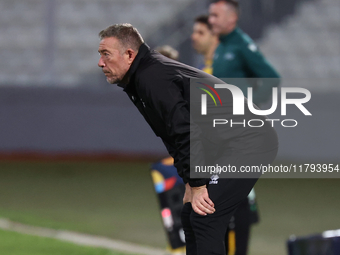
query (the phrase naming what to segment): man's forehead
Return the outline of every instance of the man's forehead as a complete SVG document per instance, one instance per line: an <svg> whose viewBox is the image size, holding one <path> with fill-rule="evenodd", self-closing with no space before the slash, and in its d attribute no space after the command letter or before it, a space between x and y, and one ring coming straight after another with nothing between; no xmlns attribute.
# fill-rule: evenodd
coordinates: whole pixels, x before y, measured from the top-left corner
<svg viewBox="0 0 340 255"><path fill-rule="evenodd" d="M118 39L114 37L107 37L105 38L104 38L100 41L99 46L99 50L110 49L117 49L119 45L118 44Z"/></svg>
<svg viewBox="0 0 340 255"><path fill-rule="evenodd" d="M220 2L212 3L210 5L209 12L215 12L213 13L220 11L226 11L228 9L228 5L223 1L218 1Z"/></svg>
<svg viewBox="0 0 340 255"><path fill-rule="evenodd" d="M203 30L209 30L208 25L204 23L200 22L196 22L194 25L194 29L202 31Z"/></svg>

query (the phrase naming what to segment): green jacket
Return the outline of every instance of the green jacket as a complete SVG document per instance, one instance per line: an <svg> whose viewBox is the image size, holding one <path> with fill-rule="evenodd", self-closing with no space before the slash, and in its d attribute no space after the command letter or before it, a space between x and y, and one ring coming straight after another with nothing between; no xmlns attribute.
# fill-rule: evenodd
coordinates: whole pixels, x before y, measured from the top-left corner
<svg viewBox="0 0 340 255"><path fill-rule="evenodd" d="M233 80L235 85L241 89L247 98L247 87L252 86L253 88L253 102L258 105L267 101L272 96L272 87L276 87L280 84L279 75L258 49L252 39L239 28L237 28L229 34L220 36L220 43L215 52L213 64L213 75L219 78L278 78L276 79L262 79L261 83L253 82L255 80L235 79L238 81Z"/></svg>

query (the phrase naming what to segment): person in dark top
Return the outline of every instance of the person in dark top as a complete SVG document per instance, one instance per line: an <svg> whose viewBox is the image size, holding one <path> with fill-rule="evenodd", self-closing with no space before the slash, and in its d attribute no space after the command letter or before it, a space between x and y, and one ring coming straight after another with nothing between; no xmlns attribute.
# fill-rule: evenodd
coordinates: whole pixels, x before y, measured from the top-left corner
<svg viewBox="0 0 340 255"><path fill-rule="evenodd" d="M167 58L149 48L145 43L138 31L131 24L116 24L102 30L99 34L101 40L98 51L100 55L98 65L105 74L108 82L122 87L153 130L155 134L161 138L169 153L174 159L174 164L179 174L185 183L189 183L190 188L186 190L182 215L182 220L187 246L187 254L225 254L224 238L229 221L240 203L245 199L259 177L253 178L219 178L215 174L213 178L200 177L196 178L191 177L193 167L204 164L205 158L212 158L209 163L223 166L229 164L235 166L269 164L274 160L278 149L278 141L276 133L264 116L258 116L251 113L247 107L247 100L240 98L244 104L245 111L243 115L233 115L233 96L230 90L224 90L223 106L211 108L212 114L239 122L243 120L259 119L263 120L263 126L256 128L240 125L229 126L218 129L204 129L205 119L201 120L197 117L199 109L191 107L191 93L197 94L200 90L190 90L190 81L198 79L208 79L214 84L224 84L222 81L197 69Z"/></svg>

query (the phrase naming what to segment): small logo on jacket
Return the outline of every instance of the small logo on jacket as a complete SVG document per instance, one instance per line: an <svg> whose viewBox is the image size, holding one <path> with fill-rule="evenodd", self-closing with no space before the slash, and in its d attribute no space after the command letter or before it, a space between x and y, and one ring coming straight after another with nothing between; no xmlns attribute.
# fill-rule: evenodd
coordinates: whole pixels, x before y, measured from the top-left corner
<svg viewBox="0 0 340 255"><path fill-rule="evenodd" d="M217 175L212 175L211 178L211 182L210 180L209 184L218 184L218 182L219 176Z"/></svg>
<svg viewBox="0 0 340 255"><path fill-rule="evenodd" d="M224 57L225 59L230 61L234 59L235 57L235 55L231 52L229 52L225 54Z"/></svg>

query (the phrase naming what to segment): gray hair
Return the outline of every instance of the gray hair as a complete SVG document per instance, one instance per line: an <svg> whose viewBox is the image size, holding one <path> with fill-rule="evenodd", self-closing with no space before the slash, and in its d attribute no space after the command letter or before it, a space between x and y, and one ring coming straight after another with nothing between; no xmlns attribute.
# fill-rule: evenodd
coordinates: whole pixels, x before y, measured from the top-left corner
<svg viewBox="0 0 340 255"><path fill-rule="evenodd" d="M110 26L103 30L99 33L99 36L101 40L105 38L112 37L113 37L117 38L121 45L126 48L131 48L136 51L138 51L140 46L144 43L144 41L142 37L136 28L134 28L131 24L125 23L121 24L115 24Z"/></svg>

